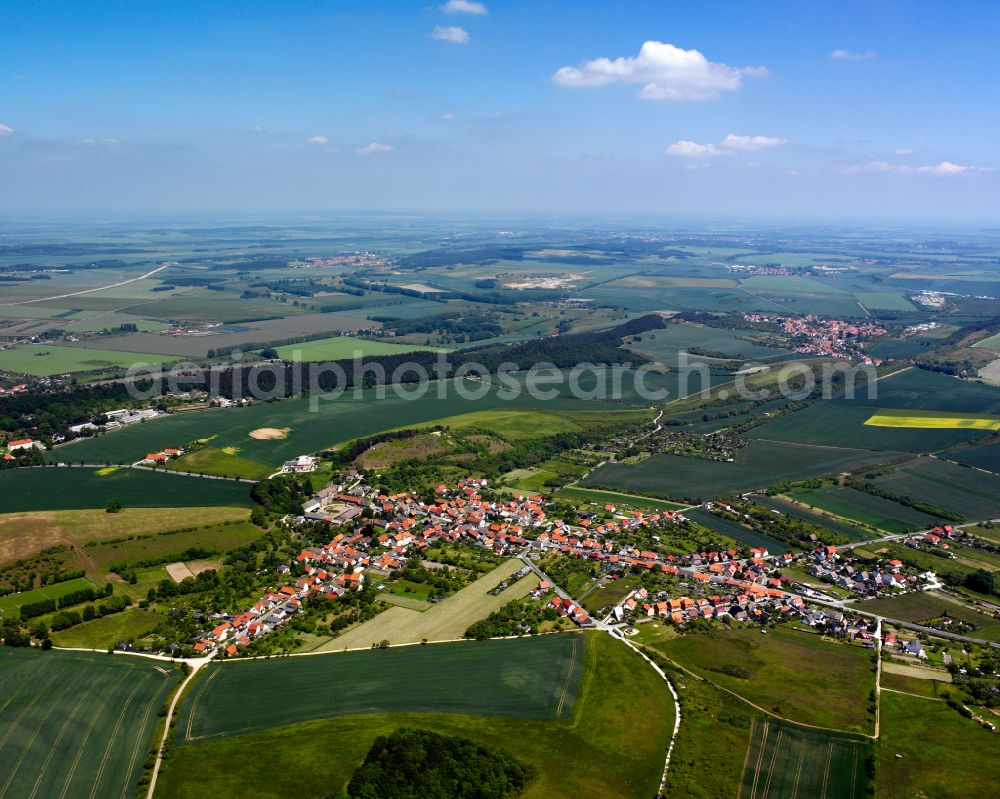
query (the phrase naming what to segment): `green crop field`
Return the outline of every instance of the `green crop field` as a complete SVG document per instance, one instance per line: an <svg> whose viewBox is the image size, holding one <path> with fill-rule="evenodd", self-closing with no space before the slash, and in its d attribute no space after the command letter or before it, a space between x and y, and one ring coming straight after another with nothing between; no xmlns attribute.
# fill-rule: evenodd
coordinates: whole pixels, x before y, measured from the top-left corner
<svg viewBox="0 0 1000 799"><path fill-rule="evenodd" d="M767 441L754 441L738 452L734 463L670 455L655 455L634 464L608 464L592 472L582 483L587 486L677 498L711 498L763 488L786 479L800 479L834 473L885 459L885 454L856 449L826 448Z"/></svg>
<svg viewBox="0 0 1000 799"><path fill-rule="evenodd" d="M150 303L142 303L127 307L119 300L108 299L101 307L94 299L89 304L81 303L78 307L92 307L96 310L108 310L115 309L153 319L190 322L215 322L234 323L256 319L261 320L279 316L289 316L308 313L307 307L296 308L289 303L281 303L257 299L244 299L231 296L176 296ZM73 297L64 302L75 301L81 298Z"/></svg>
<svg viewBox="0 0 1000 799"><path fill-rule="evenodd" d="M820 401L800 411L783 415L750 431L749 437L758 439L837 447L851 447L885 451L920 452L934 451L985 436L987 431L971 429L923 429L892 427L878 427L866 424L876 410L872 406L843 404L835 401Z"/></svg>
<svg viewBox="0 0 1000 799"><path fill-rule="evenodd" d="M178 747L173 751L158 784L157 796L163 799L212 799L221 795L252 795L260 799L285 799L291 795L340 797L354 769L362 762L375 737L402 727L415 727L468 738L505 749L536 768L538 776L517 799L646 799L656 794L674 719L673 705L662 679L625 645L602 633L587 633L583 673L571 712L562 721L485 715L473 705L469 714L395 712L347 717L336 717ZM459 686L473 695L481 691L487 696L507 688L467 673L460 676ZM386 685L392 690L415 670L410 661L402 661L402 681L398 671ZM326 657L302 657L271 661L285 666ZM437 647L400 649L411 656ZM502 647L519 641L499 641L493 653L504 653ZM332 684L324 682L314 694L320 698ZM240 763L240 768L219 768L223 763ZM375 659L392 651L367 653Z"/></svg>
<svg viewBox="0 0 1000 799"><path fill-rule="evenodd" d="M855 400L836 400L842 403L901 409L981 414L1000 414L1000 389L985 384L966 381L942 374L914 368L899 372L876 383L877 396L871 399L863 389Z"/></svg>
<svg viewBox="0 0 1000 799"><path fill-rule="evenodd" d="M205 446L168 462L162 468L171 471L195 473L258 480L263 479L273 473L274 468L240 456L236 451L228 451L209 446Z"/></svg>
<svg viewBox="0 0 1000 799"><path fill-rule="evenodd" d="M83 577L74 579L37 588L32 590L0 597L0 617L19 618L19 608L23 605L49 599L57 600L61 597L78 590L94 587L94 583Z"/></svg>
<svg viewBox="0 0 1000 799"><path fill-rule="evenodd" d="M940 457L955 461L961 464L994 472L1000 472L1000 443L996 442L988 443L974 443L950 448L939 453Z"/></svg>
<svg viewBox="0 0 1000 799"><path fill-rule="evenodd" d="M763 547L773 554L783 554L791 549L786 543L753 530L748 527L733 520L724 518L701 508L695 508L684 512L685 517L709 529L726 536L747 547Z"/></svg>
<svg viewBox="0 0 1000 799"><path fill-rule="evenodd" d="M163 620L163 616L149 611L134 608L89 621L52 634L53 644L58 647L75 648L86 648L104 650L121 640L136 639L155 629Z"/></svg>
<svg viewBox="0 0 1000 799"><path fill-rule="evenodd" d="M1000 332L980 341L973 345L975 347L995 350L1000 351Z"/></svg>
<svg viewBox="0 0 1000 799"><path fill-rule="evenodd" d="M598 505L602 507L607 504L612 504L619 508L632 508L655 511L660 510L670 511L688 507L684 504L671 502L630 494L586 488L577 485L561 488L554 494L557 498L573 502Z"/></svg>
<svg viewBox="0 0 1000 799"><path fill-rule="evenodd" d="M850 732L869 733L872 725L868 713L869 695L875 684L870 652L858 646L853 646L781 625L764 633L758 628L721 630L670 637L671 628L655 623L640 625L637 640L661 652L684 667L768 710L791 721ZM726 664L746 669L747 678L735 677L717 670Z"/></svg>
<svg viewBox="0 0 1000 799"><path fill-rule="evenodd" d="M571 410L621 412L622 405L561 398L537 400L524 394L509 400L501 399L492 389L477 399L475 393L484 387L470 381L465 384L473 394L469 399L459 396L453 383L429 385L424 395L414 399L398 396L390 389L378 400L379 390L351 391L336 399L312 401L305 397L238 408L217 409L187 414L177 414L139 424L105 435L72 443L49 454L52 459L95 462L133 462L149 452L207 438L211 446L221 449L235 446L240 457L273 466L300 455L389 429L423 424L469 412L496 409L541 409L548 413ZM261 428L289 429L284 438L267 440L251 438L250 433ZM443 399L438 397L439 387L447 392Z"/></svg>
<svg viewBox="0 0 1000 799"><path fill-rule="evenodd" d="M841 520L815 511L782 498L764 495L755 495L752 500L757 504L784 514L828 529L832 531L845 536L853 541L861 541L872 537L871 533Z"/></svg>
<svg viewBox="0 0 1000 799"><path fill-rule="evenodd" d="M180 557L185 550L195 547L214 549L220 553L249 544L259 538L263 532L260 528L246 520L202 525L196 523L201 519L191 518L188 524L175 530L149 534L137 534L127 539L88 543L84 548L84 553L98 573L107 571L111 565L117 563L128 564L134 562L172 556Z"/></svg>
<svg viewBox="0 0 1000 799"><path fill-rule="evenodd" d="M576 634L543 636L505 641L469 642L323 654L277 659L261 659L214 663L207 667L185 702L176 728L179 744L238 734L318 718L385 712L473 714L514 718L561 719L570 718L583 663L584 638ZM268 686L247 702L247 685Z"/></svg>
<svg viewBox="0 0 1000 799"><path fill-rule="evenodd" d="M102 475L99 469L79 468L23 468L0 471L0 492L4 497L4 512L103 508L111 498L118 498L125 507L234 506L250 506L249 487L246 483L189 477L168 473L122 468Z"/></svg>
<svg viewBox="0 0 1000 799"><path fill-rule="evenodd" d="M709 387L716 388L732 381L732 373L713 372L701 363L689 370L654 371L628 367L609 367L583 368L575 372L569 369L540 372L536 386L538 391L565 399L575 398L582 400L614 402L619 411L622 405L646 408L655 402L671 402L681 398L696 396ZM526 372L510 376L523 388L526 382ZM550 376L554 379L551 384L545 382ZM561 382L556 382L558 375L562 375Z"/></svg>
<svg viewBox="0 0 1000 799"><path fill-rule="evenodd" d="M78 348L48 344L42 345L19 345L13 349L0 351L0 369L20 373L41 377L78 372L87 372L110 367L130 367L136 364L154 365L175 360L154 354Z"/></svg>
<svg viewBox="0 0 1000 799"><path fill-rule="evenodd" d="M787 293L812 295L827 294L841 295L847 293L830 282L806 277L771 275L758 275L740 280L742 286L752 291L770 294L783 294Z"/></svg>
<svg viewBox="0 0 1000 799"><path fill-rule="evenodd" d="M401 354L416 351L448 351L441 348L392 343L386 341L362 339L343 336L315 340L278 347L277 352L281 359L295 361L328 361L361 357Z"/></svg>
<svg viewBox="0 0 1000 799"><path fill-rule="evenodd" d="M430 424L440 424L458 432L481 431L487 432L512 440L521 440L567 432L581 432L584 428L565 415L549 413L542 410L530 411L515 409L500 408L491 410L475 411L455 416L431 420Z"/></svg>
<svg viewBox="0 0 1000 799"><path fill-rule="evenodd" d="M758 719L754 725L738 799L794 799L799 796L814 799L861 799L867 795L867 780L864 763L870 748L864 740L809 729L771 719Z"/></svg>
<svg viewBox="0 0 1000 799"><path fill-rule="evenodd" d="M915 306L901 294L889 291L856 291L855 296L865 307L884 310L915 311Z"/></svg>
<svg viewBox="0 0 1000 799"><path fill-rule="evenodd" d="M134 796L144 760L150 747L158 709L180 677L177 668L140 658L57 651L45 652L5 648L0 651L0 752L0 797L112 797L130 799Z"/></svg>
<svg viewBox="0 0 1000 799"><path fill-rule="evenodd" d="M929 528L939 524L941 520L895 502L853 488L840 486L828 486L823 488L797 490L790 493L792 499L808 506L891 533L902 533Z"/></svg>
<svg viewBox="0 0 1000 799"><path fill-rule="evenodd" d="M748 358L756 360L771 359L787 354L788 350L763 346L747 339L749 331L743 331L709 327L688 323L671 324L665 329L645 332L628 347L633 351L644 354L668 366L677 366L678 353L694 347L736 358ZM691 361L697 361L700 357L688 354Z"/></svg>
<svg viewBox="0 0 1000 799"><path fill-rule="evenodd" d="M996 736L969 719L965 719L944 702L892 693L883 693L881 700L881 722L882 732L877 748L877 795L886 799L910 799L917 796L934 797L938 799L963 799L996 795L996 776L1000 771L1000 747L996 743Z"/></svg>
<svg viewBox="0 0 1000 799"><path fill-rule="evenodd" d="M872 449L930 452L985 436L989 431L972 429L878 427L864 424L881 408L892 408L899 412L916 411L939 412L953 415L972 414L980 416L1000 415L1000 389L910 367L874 383L874 396L869 396L868 390L859 379L853 399L840 398L830 401L820 401L797 413L784 415L755 429L751 435L755 438L834 446L858 447Z"/></svg>
<svg viewBox="0 0 1000 799"><path fill-rule="evenodd" d="M608 303L624 307L632 311L641 312L664 310L725 311L748 312L756 311L778 310L780 306L754 294L735 287L693 286L665 286L653 288L641 286L628 286L616 281L580 291L579 296L591 299L598 303Z"/></svg>
<svg viewBox="0 0 1000 799"><path fill-rule="evenodd" d="M212 523L231 520L244 520L249 516L246 507L195 507L172 508L126 508L116 514L107 514L104 509L45 511L0 514L0 565L26 557L46 548L62 545L80 547L91 542L135 534L154 533L186 526L194 519L202 523ZM83 568L87 565L81 562L77 568Z"/></svg>
<svg viewBox="0 0 1000 799"><path fill-rule="evenodd" d="M874 483L893 492L913 497L949 510L956 511L974 520L983 520L997 517L1000 513L1000 476L961 466L934 458L923 457L898 467L893 471L877 478Z"/></svg>

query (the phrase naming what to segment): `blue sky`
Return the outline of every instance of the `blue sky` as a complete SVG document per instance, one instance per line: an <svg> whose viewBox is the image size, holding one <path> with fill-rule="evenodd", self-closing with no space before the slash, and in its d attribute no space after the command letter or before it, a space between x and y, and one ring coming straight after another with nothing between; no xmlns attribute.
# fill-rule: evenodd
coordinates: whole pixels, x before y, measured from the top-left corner
<svg viewBox="0 0 1000 799"><path fill-rule="evenodd" d="M3 3L0 45L0 212L75 211L288 211L317 209L523 211L734 216L888 217L974 221L1000 218L1000 88L1000 4L909 2L484 2L444 0L435 3L249 2L37 2Z"/></svg>

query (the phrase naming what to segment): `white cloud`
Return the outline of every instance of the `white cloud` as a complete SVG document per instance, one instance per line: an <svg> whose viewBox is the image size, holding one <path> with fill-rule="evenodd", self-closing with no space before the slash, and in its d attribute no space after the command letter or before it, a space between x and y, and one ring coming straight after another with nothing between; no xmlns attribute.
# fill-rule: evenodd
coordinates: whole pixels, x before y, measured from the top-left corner
<svg viewBox="0 0 1000 799"><path fill-rule="evenodd" d="M877 57L876 51L867 51L861 52L843 48L837 48L830 53L830 57L834 59L841 60L860 61L867 60Z"/></svg>
<svg viewBox="0 0 1000 799"><path fill-rule="evenodd" d="M910 148L900 148L894 151L897 156L906 156L914 154L914 149Z"/></svg>
<svg viewBox="0 0 1000 799"><path fill-rule="evenodd" d="M439 119L445 121L453 121L457 119L457 116L453 113L445 113L440 115Z"/></svg>
<svg viewBox="0 0 1000 799"><path fill-rule="evenodd" d="M250 128L250 132L258 134L266 132L265 131L264 127L260 125L255 125Z"/></svg>
<svg viewBox="0 0 1000 799"><path fill-rule="evenodd" d="M392 151L394 148L390 145L377 142L372 142L362 147L358 148L356 151L359 155L366 156Z"/></svg>
<svg viewBox="0 0 1000 799"><path fill-rule="evenodd" d="M993 167L976 166L958 164L948 161L943 161L937 164L913 166L892 164L882 161L875 161L869 163L866 167L868 171L899 174L923 174L945 176L976 172L989 173L996 171Z"/></svg>
<svg viewBox="0 0 1000 799"><path fill-rule="evenodd" d="M14 132L13 128L5 124L0 124L0 137L7 137L12 136Z"/></svg>
<svg viewBox="0 0 1000 799"><path fill-rule="evenodd" d="M745 136L730 133L726 136L722 143L722 147L732 150L750 151L773 148L781 146L787 143L787 140L775 137L761 136Z"/></svg>
<svg viewBox="0 0 1000 799"><path fill-rule="evenodd" d="M313 145L324 146L328 144L329 140L326 136L320 135L315 135L307 138L307 143Z"/></svg>
<svg viewBox="0 0 1000 799"><path fill-rule="evenodd" d="M115 138L93 139L95 138L85 138L73 143L81 146L92 147L100 146L113 147L119 146L121 142Z"/></svg>
<svg viewBox="0 0 1000 799"><path fill-rule="evenodd" d="M644 42L637 56L612 59L604 57L584 62L578 67L563 67L555 72L552 79L557 85L574 88L603 86L620 83L627 84L642 84L637 97L646 100L702 100L715 99L724 91L736 91L741 87L743 77L761 77L769 74L764 67L735 67L710 61L698 50L685 50L668 43L651 40Z"/></svg>
<svg viewBox="0 0 1000 799"><path fill-rule="evenodd" d="M467 44L470 39L468 32L458 26L436 26L431 35L434 39L455 44Z"/></svg>
<svg viewBox="0 0 1000 799"><path fill-rule="evenodd" d="M668 146L665 151L665 154L678 157L692 158L709 157L726 157L734 155L732 151L721 149L712 144L703 144L688 140L680 140Z"/></svg>
<svg viewBox="0 0 1000 799"><path fill-rule="evenodd" d="M481 3L470 0L449 0L439 8L445 14L454 14L461 13L475 15L486 15L489 13L486 7Z"/></svg>
<svg viewBox="0 0 1000 799"><path fill-rule="evenodd" d="M787 140L775 137L759 136L746 136L731 133L727 135L719 146L709 143L704 144L688 140L680 140L667 147L665 154L674 156L691 158L708 157L730 157L735 155L739 152L747 152L772 148L786 144Z"/></svg>

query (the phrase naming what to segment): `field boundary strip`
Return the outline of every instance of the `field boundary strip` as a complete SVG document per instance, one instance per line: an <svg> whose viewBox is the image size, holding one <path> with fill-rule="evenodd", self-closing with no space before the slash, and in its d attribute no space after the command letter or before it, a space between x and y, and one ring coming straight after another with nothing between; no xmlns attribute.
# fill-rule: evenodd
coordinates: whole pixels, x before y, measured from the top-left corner
<svg viewBox="0 0 1000 799"><path fill-rule="evenodd" d="M597 654L593 647L585 647L582 666L581 685L578 690L574 701L572 715L568 725L568 729L576 729L579 725L582 715L583 706L589 693L590 687L593 680L597 665Z"/></svg>
<svg viewBox="0 0 1000 799"><path fill-rule="evenodd" d="M853 763L854 767L852 770L851 791L851 795L855 796L857 776L859 768L858 757L858 751L855 746L853 756Z"/></svg>
<svg viewBox="0 0 1000 799"><path fill-rule="evenodd" d="M827 792L829 777L830 765L832 760L833 750L833 742L831 741L828 745L827 756L824 771L821 793L821 797L825 799Z"/></svg>
<svg viewBox="0 0 1000 799"><path fill-rule="evenodd" d="M219 667L216 663L216 668L212 670L212 673L207 677L198 690L196 695L192 698L185 733L186 740L191 741L198 740L192 734L192 728L198 705L204 693L208 686L219 673Z"/></svg>
<svg viewBox="0 0 1000 799"><path fill-rule="evenodd" d="M564 707L570 687L577 662L577 656L579 637L575 635L573 638L571 651L565 678L563 686L556 710L555 715L556 720L562 720L562 716Z"/></svg>
<svg viewBox="0 0 1000 799"><path fill-rule="evenodd" d="M899 694L909 697L938 702L944 702L947 701L939 697L934 697L917 694L897 689L882 686L880 690L892 693Z"/></svg>
<svg viewBox="0 0 1000 799"><path fill-rule="evenodd" d="M753 779L749 799L754 799L756 792L767 742L770 732L770 722L764 719L763 724L763 737L760 741L757 756ZM751 739L751 743L748 746L748 753L752 750L753 742L757 740L756 736ZM756 722L751 729L751 734L753 735Z"/></svg>
<svg viewBox="0 0 1000 799"><path fill-rule="evenodd" d="M765 782L763 795L765 799L770 791L771 784L775 771L775 766L780 750L781 741L784 736L784 730L779 730L774 746L770 762L768 766L767 778Z"/></svg>
<svg viewBox="0 0 1000 799"><path fill-rule="evenodd" d="M804 763L806 750L804 746L800 750L792 791L793 798L797 795L798 790L798 786L801 776L803 763Z"/></svg>

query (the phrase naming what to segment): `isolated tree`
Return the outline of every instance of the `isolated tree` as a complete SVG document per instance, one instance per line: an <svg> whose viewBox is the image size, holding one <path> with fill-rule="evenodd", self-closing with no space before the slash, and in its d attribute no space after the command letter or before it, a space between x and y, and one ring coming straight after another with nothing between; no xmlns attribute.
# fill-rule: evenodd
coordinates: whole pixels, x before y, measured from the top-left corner
<svg viewBox="0 0 1000 799"><path fill-rule="evenodd" d="M112 498L108 500L108 501L105 509L107 513L119 513L123 508L122 504L120 500L116 498Z"/></svg>

